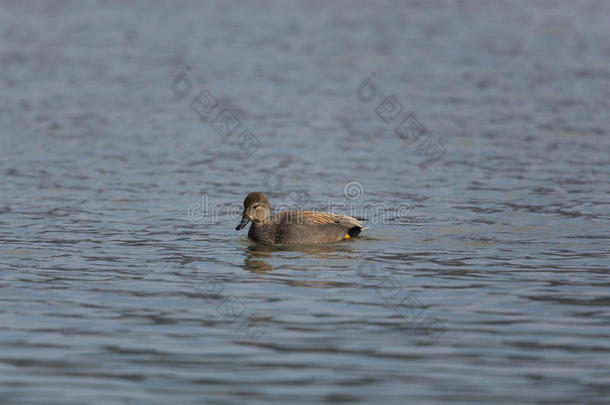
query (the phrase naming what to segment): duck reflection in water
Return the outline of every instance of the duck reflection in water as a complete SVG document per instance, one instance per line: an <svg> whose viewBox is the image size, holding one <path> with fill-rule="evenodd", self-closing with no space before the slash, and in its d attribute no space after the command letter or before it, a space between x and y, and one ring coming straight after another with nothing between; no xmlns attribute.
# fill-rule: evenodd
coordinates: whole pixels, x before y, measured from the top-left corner
<svg viewBox="0 0 610 405"><path fill-rule="evenodd" d="M333 244L309 244L297 245L299 244L281 246L250 243L246 249L246 257L244 263L244 269L254 273L266 273L274 270L274 267L268 263L265 259L271 259L273 254L279 252L290 252L301 253L300 257L306 257L326 260L343 259L354 251L351 247L339 243Z"/></svg>

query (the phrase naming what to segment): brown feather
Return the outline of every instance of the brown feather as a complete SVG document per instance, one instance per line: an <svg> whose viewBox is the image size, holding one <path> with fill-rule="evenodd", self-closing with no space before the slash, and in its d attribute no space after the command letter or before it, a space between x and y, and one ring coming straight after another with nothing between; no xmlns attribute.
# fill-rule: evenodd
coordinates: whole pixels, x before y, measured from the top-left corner
<svg viewBox="0 0 610 405"><path fill-rule="evenodd" d="M313 211L290 210L288 211L282 211L278 213L273 217L272 221L279 223L314 224L318 224L322 225L334 223L349 227L356 227L363 228L362 224L357 220L355 218L344 215Z"/></svg>

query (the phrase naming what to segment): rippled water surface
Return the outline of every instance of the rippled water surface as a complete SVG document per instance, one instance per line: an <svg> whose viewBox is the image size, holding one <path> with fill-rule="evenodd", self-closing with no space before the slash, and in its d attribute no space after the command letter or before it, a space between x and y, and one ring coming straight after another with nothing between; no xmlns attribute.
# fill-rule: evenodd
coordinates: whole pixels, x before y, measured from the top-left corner
<svg viewBox="0 0 610 405"><path fill-rule="evenodd" d="M119 2L3 1L0 7L0 370L2 403L354 403L505 402L602 403L610 397L609 189L610 6L605 2L345 2ZM358 238L324 246L264 247L248 242L245 231L236 232L236 209L249 191L267 191L273 205L296 204L366 217L368 229ZM434 154L394 130L409 112L435 143ZM223 127L240 123L228 139ZM229 121L216 118L227 108Z"/></svg>

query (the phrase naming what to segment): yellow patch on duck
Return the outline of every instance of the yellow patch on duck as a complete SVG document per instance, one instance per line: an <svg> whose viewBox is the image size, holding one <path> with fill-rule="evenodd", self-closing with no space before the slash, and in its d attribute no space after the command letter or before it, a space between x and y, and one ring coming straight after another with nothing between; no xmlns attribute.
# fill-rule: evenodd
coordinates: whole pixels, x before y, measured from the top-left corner
<svg viewBox="0 0 610 405"><path fill-rule="evenodd" d="M350 239L351 238L349 234L346 234L344 238L346 239Z"/></svg>

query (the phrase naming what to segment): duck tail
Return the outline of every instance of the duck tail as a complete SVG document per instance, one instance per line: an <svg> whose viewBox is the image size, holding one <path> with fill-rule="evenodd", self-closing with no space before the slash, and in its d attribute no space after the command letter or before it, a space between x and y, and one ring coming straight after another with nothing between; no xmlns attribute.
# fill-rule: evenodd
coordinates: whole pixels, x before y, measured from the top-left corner
<svg viewBox="0 0 610 405"><path fill-rule="evenodd" d="M362 230L367 229L360 227L356 226L349 229L348 232L349 237L354 237L359 235Z"/></svg>

